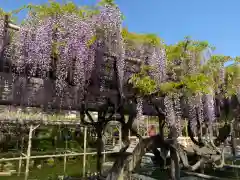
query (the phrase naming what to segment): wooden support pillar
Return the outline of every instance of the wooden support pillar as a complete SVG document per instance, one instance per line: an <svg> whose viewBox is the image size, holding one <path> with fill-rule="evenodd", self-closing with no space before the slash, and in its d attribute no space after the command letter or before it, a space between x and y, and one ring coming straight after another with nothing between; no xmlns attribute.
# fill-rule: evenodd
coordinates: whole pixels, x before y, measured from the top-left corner
<svg viewBox="0 0 240 180"><path fill-rule="evenodd" d="M219 132L220 124L218 123L216 123L216 137L219 136Z"/></svg>
<svg viewBox="0 0 240 180"><path fill-rule="evenodd" d="M103 159L103 163L107 162L106 161L106 152L104 147Z"/></svg>
<svg viewBox="0 0 240 180"><path fill-rule="evenodd" d="M68 141L66 137L65 144L65 150L64 163L64 176L66 173L66 167L67 159L67 155Z"/></svg>
<svg viewBox="0 0 240 180"><path fill-rule="evenodd" d="M124 180L124 168L122 168L121 171L120 175L118 179L119 180Z"/></svg>
<svg viewBox="0 0 240 180"><path fill-rule="evenodd" d="M106 159L106 152L105 154L106 151L105 150L107 139L106 135L105 137L103 136L105 139L104 138L103 151L103 163L105 163Z"/></svg>
<svg viewBox="0 0 240 180"><path fill-rule="evenodd" d="M186 137L188 137L188 126L187 128L188 124L186 117L185 119L185 129L184 127L185 131Z"/></svg>
<svg viewBox="0 0 240 180"><path fill-rule="evenodd" d="M111 135L112 133L112 146L115 146L115 138L113 130L112 131Z"/></svg>
<svg viewBox="0 0 240 180"><path fill-rule="evenodd" d="M120 150L122 147L122 126L123 125L119 124L119 138ZM124 168L122 168L120 175L118 179L119 180L124 180Z"/></svg>
<svg viewBox="0 0 240 180"><path fill-rule="evenodd" d="M113 138L112 141L112 146L115 146L115 138Z"/></svg>
<svg viewBox="0 0 240 180"><path fill-rule="evenodd" d="M22 137L21 142L21 146L20 157L18 169L18 173L17 176L20 176L21 172L22 160L23 147L24 143L24 137Z"/></svg>
<svg viewBox="0 0 240 180"><path fill-rule="evenodd" d="M29 166L31 154L32 139L32 137L33 131L38 127L40 126L38 125L34 127L33 125L30 125L29 135L28 144L27 154L26 163L25 178L24 180L28 180L29 172Z"/></svg>
<svg viewBox="0 0 240 180"><path fill-rule="evenodd" d="M122 127L120 123L118 128L119 134L119 146L121 150L122 147Z"/></svg>
<svg viewBox="0 0 240 180"><path fill-rule="evenodd" d="M87 128L85 125L84 130L84 148L83 163L83 172L82 170L83 174L83 177L85 177L86 173L86 156L87 142Z"/></svg>
<svg viewBox="0 0 240 180"><path fill-rule="evenodd" d="M137 121L137 131L138 135L140 133L139 130L140 126L139 123L139 119L141 118L138 118Z"/></svg>

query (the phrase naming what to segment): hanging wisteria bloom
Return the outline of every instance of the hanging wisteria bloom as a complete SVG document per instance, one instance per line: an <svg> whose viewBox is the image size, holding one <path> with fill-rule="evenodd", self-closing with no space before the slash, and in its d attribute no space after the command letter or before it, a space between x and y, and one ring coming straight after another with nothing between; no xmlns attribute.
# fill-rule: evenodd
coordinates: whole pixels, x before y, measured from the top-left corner
<svg viewBox="0 0 240 180"><path fill-rule="evenodd" d="M197 55L193 52L188 51L187 53L188 59L189 57L188 66L188 71L187 71L189 74L196 73L198 65L197 67L197 56L196 58Z"/></svg>
<svg viewBox="0 0 240 180"><path fill-rule="evenodd" d="M197 125L197 121L196 106L195 97L193 96L189 97L188 98L188 109L189 107L188 112L189 114L188 115L189 117L190 127L193 132L195 132L195 129Z"/></svg>
<svg viewBox="0 0 240 180"><path fill-rule="evenodd" d="M118 46L116 54L117 54L117 62L116 64L118 73L120 89L124 88L123 87L125 65L125 46L121 31L121 27L120 25L119 30L117 33Z"/></svg>
<svg viewBox="0 0 240 180"><path fill-rule="evenodd" d="M3 49L4 43L4 31L5 23L4 25L5 21L4 23L4 17L0 15L0 55Z"/></svg>
<svg viewBox="0 0 240 180"><path fill-rule="evenodd" d="M79 92L78 93L82 95L86 80L90 78L92 70L94 67L94 47L89 43L95 35L95 29L91 23L87 23L76 15L72 14L62 14L57 16L47 17L40 19L31 14L24 24L20 28L19 32L17 32L13 39L13 42L9 48L8 52L11 53L11 58L16 66L18 72L23 72L27 65L30 67L31 75L35 75L37 70L42 79L43 78L47 77L48 73L52 68L56 68L56 89L59 95L67 85L66 78L71 70L71 80ZM57 67L52 67L53 60Z"/></svg>
<svg viewBox="0 0 240 180"><path fill-rule="evenodd" d="M180 94L176 93L174 93L173 96L174 107L175 117L175 125L178 135L181 135L181 130L182 130L181 126L181 122L182 114L180 100Z"/></svg>
<svg viewBox="0 0 240 180"><path fill-rule="evenodd" d="M41 29L40 23L36 23L35 20L35 16L31 16L29 14L25 22L26 23L21 24L18 32L15 32L14 36L13 36L11 44L8 47L5 52L5 56L11 59L11 60L16 67L18 72L20 73L24 71L27 65L28 66L29 66L33 74L35 73L38 62L36 61L38 61L37 57L38 55L36 51L37 46L36 45L36 31L39 27Z"/></svg>
<svg viewBox="0 0 240 180"><path fill-rule="evenodd" d="M89 42L93 37L95 32L93 27L89 24L85 22L78 18L78 16L71 14L63 14L59 19L58 27L59 29L56 34L57 38L58 50L58 55L59 59L57 67L57 79L60 85L59 89L63 89L65 82L69 69L71 69L73 77L73 81L80 91L79 93L82 94L85 86L86 78L90 78L90 75L94 66L93 49L89 48ZM90 52L92 53L90 56Z"/></svg>
<svg viewBox="0 0 240 180"><path fill-rule="evenodd" d="M122 89L123 85L124 70L125 64L125 46L122 35L122 22L121 13L119 9L115 7L109 6L104 6L100 8L100 13L93 18L93 22L97 22L95 23L96 25L97 31L101 31L101 37L97 37L100 44L102 44L102 51L106 51L115 54L117 57L116 61L118 77L119 77L120 89Z"/></svg>
<svg viewBox="0 0 240 180"><path fill-rule="evenodd" d="M112 52L116 52L118 48L118 44L121 39L120 38L122 21L121 17L121 13L120 10L115 7L109 6L104 6L99 8L100 12L100 13L95 16L94 15L93 22L96 22L96 28L103 31L102 32L103 34L102 39L104 42L105 47L107 51Z"/></svg>
<svg viewBox="0 0 240 180"><path fill-rule="evenodd" d="M134 124L138 124L137 125L138 128L139 126L142 122L143 118L143 99L139 97L140 98L137 98L136 110L137 114L136 115L136 119L134 120Z"/></svg>
<svg viewBox="0 0 240 180"><path fill-rule="evenodd" d="M161 52L157 54L159 54L159 70L162 74L161 73L161 77L160 81L163 82L165 81L166 77L166 60L167 60L166 56L166 52L165 48L162 47L158 50Z"/></svg>
<svg viewBox="0 0 240 180"><path fill-rule="evenodd" d="M167 126L171 128L172 126L176 126L176 119L175 115L174 106L173 100L171 95L167 95L164 99L164 103L166 116L166 120Z"/></svg>
<svg viewBox="0 0 240 180"><path fill-rule="evenodd" d="M30 53L28 59L29 63L33 63L33 65L37 65L40 70L40 74L42 78L46 77L51 68L52 48L53 43L53 39L52 39L54 31L54 24L57 22L52 18L50 17L39 21L38 27L37 27L35 31L35 35L34 34L31 36L35 36L35 41L36 42L31 44L29 53ZM38 67L33 67L34 69Z"/></svg>
<svg viewBox="0 0 240 180"><path fill-rule="evenodd" d="M188 114L189 112L189 117L190 127L193 132L195 132L198 122L201 124L202 122L203 124L204 118L203 114L204 112L203 103L202 98L204 97L200 94L196 94L198 95L194 95L188 98L188 105L189 109Z"/></svg>
<svg viewBox="0 0 240 180"><path fill-rule="evenodd" d="M215 113L215 104L214 100L213 89L212 90L211 88L209 93L205 95L204 107L205 111L205 116L208 121L210 125L214 122L215 122L216 118Z"/></svg>
<svg viewBox="0 0 240 180"><path fill-rule="evenodd" d="M197 110L199 122L202 123L203 123L204 119L204 105L203 100L203 96L201 93L196 95L196 100L198 111Z"/></svg>
<svg viewBox="0 0 240 180"><path fill-rule="evenodd" d="M27 38L28 32L28 28L22 27L20 27L20 29L18 33L14 36L12 42L7 51L7 52L12 54L8 54L10 57L14 65L15 64L17 68L18 73L19 72L21 72L24 70L25 66L25 62L27 58L28 46L24 46L27 44L28 44Z"/></svg>
<svg viewBox="0 0 240 180"><path fill-rule="evenodd" d="M163 48L157 47L151 47L153 48L148 48L148 52L147 64L152 67L152 70L150 70L150 74L156 81L158 83L162 82L163 78L164 80L165 72L165 65L166 61L165 50Z"/></svg>

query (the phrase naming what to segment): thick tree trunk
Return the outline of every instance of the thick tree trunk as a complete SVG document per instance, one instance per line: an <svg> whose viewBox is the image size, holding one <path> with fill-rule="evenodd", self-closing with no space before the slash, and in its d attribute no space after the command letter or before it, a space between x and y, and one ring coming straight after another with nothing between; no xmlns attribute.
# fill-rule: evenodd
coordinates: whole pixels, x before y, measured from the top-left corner
<svg viewBox="0 0 240 180"><path fill-rule="evenodd" d="M174 126L170 128L170 131L168 137L168 141L169 141L168 145L170 152L171 163L170 168L171 166L170 173L171 180L180 180L180 172L179 159L177 149L178 145L177 138L177 130Z"/></svg>
<svg viewBox="0 0 240 180"><path fill-rule="evenodd" d="M97 173L98 171L101 175L102 168L103 158L103 154L102 154L104 146L104 145L101 132L100 132L96 135L98 136L97 141Z"/></svg>
<svg viewBox="0 0 240 180"><path fill-rule="evenodd" d="M133 152L134 153L126 153L126 151L127 147L123 148L121 151L119 156L110 170L107 177L107 180L117 180L119 177L121 172L127 165L127 163L131 164L130 168L128 165L130 172L134 170L137 165L139 165L140 162L147 149L151 149L152 147L162 145L158 142L162 143L159 135L157 135L145 139L141 139L135 148Z"/></svg>
<svg viewBox="0 0 240 180"><path fill-rule="evenodd" d="M171 174L171 180L180 180L180 171L179 160L177 152L175 148L170 148L171 164L171 170L170 168Z"/></svg>

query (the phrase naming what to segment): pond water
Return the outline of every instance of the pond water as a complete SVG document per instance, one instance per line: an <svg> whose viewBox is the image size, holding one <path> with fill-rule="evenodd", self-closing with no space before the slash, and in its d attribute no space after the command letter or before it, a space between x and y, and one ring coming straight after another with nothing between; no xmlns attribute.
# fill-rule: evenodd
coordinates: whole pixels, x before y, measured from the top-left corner
<svg viewBox="0 0 240 180"><path fill-rule="evenodd" d="M35 165L30 168L29 173L29 180L57 180L58 176L62 176L65 174L70 176L77 177L81 177L82 175L82 168L83 160L80 156L79 158L68 160L66 164L66 170L64 174L64 162L63 159L55 158L53 164L49 164L46 159L39 159L35 161ZM24 180L24 177L25 167L23 164L22 170L20 176L17 176L17 173L12 175L13 176L0 176L0 180ZM96 161L94 157L88 156L87 158L86 171L88 172L93 171L94 173L96 165L95 167ZM18 168L18 161L14 162L12 162L15 168L13 169L17 170Z"/></svg>
<svg viewBox="0 0 240 180"><path fill-rule="evenodd" d="M59 176L64 175L63 159L55 159L54 164L50 166L47 162L46 164L46 160L40 159L37 161L35 161L35 165L30 168L29 180L57 180ZM149 163L142 165L140 169L136 171L137 175L142 175L145 177L149 177L155 179L168 180L168 171L161 169ZM66 168L66 175L73 177L82 177L82 158L78 158L76 159L68 160ZM231 169L226 169L222 170L205 170L205 174L225 178L230 180L233 179L240 179L240 171L235 170ZM94 156L87 156L87 163L86 172L96 172L96 160ZM0 180L24 180L24 175L25 167L23 166L21 175L19 177L15 174L11 176L7 177L8 176L2 177L0 175ZM203 178L193 177L190 176L186 177L182 177L181 180L203 180ZM17 171L18 164L18 160L14 163ZM42 164L41 168L37 167L38 164ZM137 179L139 180L139 178L130 178L133 180ZM240 161L236 163L236 164L240 164ZM142 177L140 179L144 179Z"/></svg>

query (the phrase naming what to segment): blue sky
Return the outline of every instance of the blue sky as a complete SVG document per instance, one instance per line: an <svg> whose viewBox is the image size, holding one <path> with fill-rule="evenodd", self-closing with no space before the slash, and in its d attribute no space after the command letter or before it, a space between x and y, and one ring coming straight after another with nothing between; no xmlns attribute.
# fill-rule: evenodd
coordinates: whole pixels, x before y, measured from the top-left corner
<svg viewBox="0 0 240 180"><path fill-rule="evenodd" d="M186 36L190 36L194 39L201 40L206 40L208 41L217 48L215 52L217 54L221 54L228 55L233 57L240 56L240 9L239 11L240 4L240 0L115 0L126 17L124 24L131 31L142 33L156 33L168 44L173 44L182 39ZM37 4L45 2L48 0L0 0L0 7L7 11L19 8L23 5L28 3ZM83 5L94 4L98 0L75 0L76 4ZM22 19L24 15L23 12L19 15Z"/></svg>

